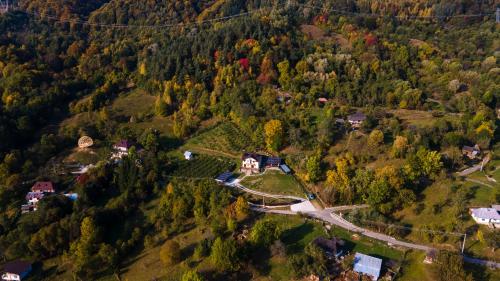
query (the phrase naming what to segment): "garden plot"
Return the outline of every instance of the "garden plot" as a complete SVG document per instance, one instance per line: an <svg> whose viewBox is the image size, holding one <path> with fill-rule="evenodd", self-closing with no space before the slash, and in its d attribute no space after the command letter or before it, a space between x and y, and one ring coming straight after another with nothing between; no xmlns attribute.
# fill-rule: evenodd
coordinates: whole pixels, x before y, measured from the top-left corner
<svg viewBox="0 0 500 281"><path fill-rule="evenodd" d="M242 151L249 150L252 148L252 143L249 136L248 136L243 132L233 123L229 122L225 122L220 124L209 130L191 139L182 147L187 150L192 150L208 154L215 154L233 157L239 157Z"/></svg>

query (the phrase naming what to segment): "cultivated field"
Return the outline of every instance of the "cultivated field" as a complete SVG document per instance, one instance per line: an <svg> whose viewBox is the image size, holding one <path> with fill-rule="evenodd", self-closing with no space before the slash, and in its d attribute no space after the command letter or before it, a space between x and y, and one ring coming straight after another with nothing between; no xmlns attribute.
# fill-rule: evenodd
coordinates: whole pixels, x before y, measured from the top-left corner
<svg viewBox="0 0 500 281"><path fill-rule="evenodd" d="M215 127L187 141L187 142L183 147L183 149L196 151L209 154L216 154L230 157L239 158L242 151L249 151L253 146L249 136L248 136L243 132L234 124L230 122L225 122L215 126Z"/></svg>

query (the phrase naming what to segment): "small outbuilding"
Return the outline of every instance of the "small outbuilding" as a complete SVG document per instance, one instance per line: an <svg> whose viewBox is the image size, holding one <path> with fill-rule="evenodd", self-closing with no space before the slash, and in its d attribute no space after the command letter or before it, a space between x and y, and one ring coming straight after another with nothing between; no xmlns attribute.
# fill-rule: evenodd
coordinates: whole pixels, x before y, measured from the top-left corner
<svg viewBox="0 0 500 281"><path fill-rule="evenodd" d="M291 173L291 169L285 164L281 164L280 167L280 168L285 174L289 174Z"/></svg>
<svg viewBox="0 0 500 281"><path fill-rule="evenodd" d="M433 264L436 259L437 255L437 251L434 249L432 249L427 252L425 257L423 263L428 264Z"/></svg>
<svg viewBox="0 0 500 281"><path fill-rule="evenodd" d="M7 263L3 266L2 279L2 280L9 281L19 281L23 279L31 272L32 268L31 263L25 261L19 260L15 261L14 261Z"/></svg>
<svg viewBox="0 0 500 281"><path fill-rule="evenodd" d="M354 258L353 269L354 271L358 273L363 274L370 276L373 281L377 281L379 277L381 272L382 264L382 260L371 256L360 253L356 253Z"/></svg>
<svg viewBox="0 0 500 281"><path fill-rule="evenodd" d="M232 178L233 174L230 172L225 172L221 174L215 178L216 182L221 183L221 184L227 182Z"/></svg>
<svg viewBox="0 0 500 281"><path fill-rule="evenodd" d="M463 146L462 149L462 154L463 154L470 159L475 159L479 156L481 152L479 147L477 144L472 147L470 146Z"/></svg>
<svg viewBox="0 0 500 281"><path fill-rule="evenodd" d="M193 157L193 153L190 151L185 151L184 154L184 158L187 160L191 160Z"/></svg>

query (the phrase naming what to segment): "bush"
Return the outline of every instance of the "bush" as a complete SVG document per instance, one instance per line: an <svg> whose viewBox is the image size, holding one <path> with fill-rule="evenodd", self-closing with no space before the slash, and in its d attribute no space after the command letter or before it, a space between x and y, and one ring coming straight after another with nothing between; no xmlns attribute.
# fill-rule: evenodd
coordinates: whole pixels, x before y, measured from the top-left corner
<svg viewBox="0 0 500 281"><path fill-rule="evenodd" d="M173 265L179 262L181 258L181 255L180 246L177 242L172 240L169 240L161 247L160 252L160 258L164 265L169 266Z"/></svg>

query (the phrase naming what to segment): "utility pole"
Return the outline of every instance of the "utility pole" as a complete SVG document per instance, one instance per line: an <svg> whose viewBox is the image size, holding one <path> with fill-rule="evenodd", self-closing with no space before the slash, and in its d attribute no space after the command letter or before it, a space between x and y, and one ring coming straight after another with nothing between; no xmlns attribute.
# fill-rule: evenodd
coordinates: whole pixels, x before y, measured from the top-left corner
<svg viewBox="0 0 500 281"><path fill-rule="evenodd" d="M466 233L464 233L464 237L462 245L462 250L461 248L462 255L464 252L466 238Z"/></svg>

